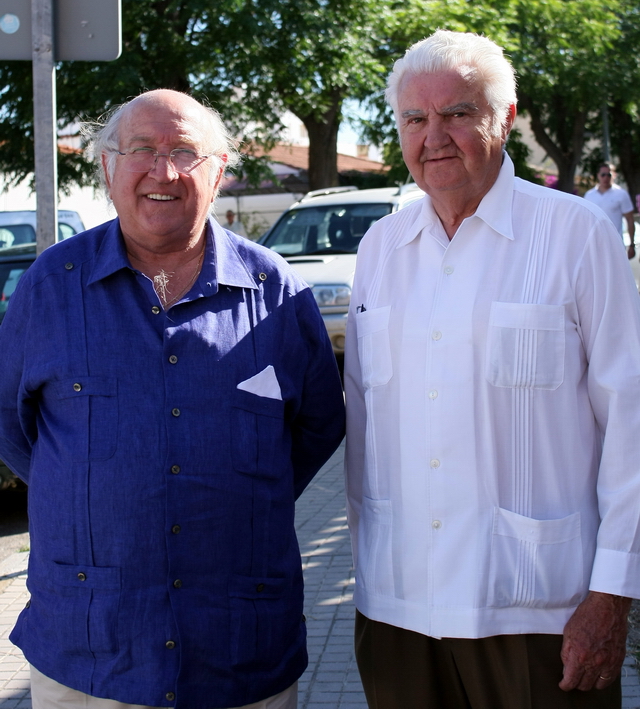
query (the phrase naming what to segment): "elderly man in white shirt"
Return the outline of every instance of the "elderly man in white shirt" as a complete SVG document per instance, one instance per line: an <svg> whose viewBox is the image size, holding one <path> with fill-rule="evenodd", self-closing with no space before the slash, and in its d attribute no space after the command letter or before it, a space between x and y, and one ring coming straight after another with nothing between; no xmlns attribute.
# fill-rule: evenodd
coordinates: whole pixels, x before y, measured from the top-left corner
<svg viewBox="0 0 640 709"><path fill-rule="evenodd" d="M365 692L371 709L514 709L620 707L620 670L625 654L626 620L632 598L640 596L640 301L617 232L607 217L582 199L519 180L504 147L516 113L515 77L511 66L493 41L475 35L440 31L412 47L396 64L386 93L397 120L404 160L426 198L374 224L360 246L349 316L345 374L348 415L347 462L348 514L356 566L356 650Z"/></svg>

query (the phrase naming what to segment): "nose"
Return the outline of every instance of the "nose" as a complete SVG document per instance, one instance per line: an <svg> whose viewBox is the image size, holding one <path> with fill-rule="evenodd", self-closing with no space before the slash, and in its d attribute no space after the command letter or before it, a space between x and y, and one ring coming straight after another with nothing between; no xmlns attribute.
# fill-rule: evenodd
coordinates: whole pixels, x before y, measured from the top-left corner
<svg viewBox="0 0 640 709"><path fill-rule="evenodd" d="M446 128L445 122L441 116L436 115L432 115L426 125L423 146L431 151L436 151L447 146L451 141L450 137Z"/></svg>
<svg viewBox="0 0 640 709"><path fill-rule="evenodd" d="M172 181L178 177L178 172L173 164L170 154L157 154L154 165L149 172L149 175L160 181L166 180L168 181Z"/></svg>

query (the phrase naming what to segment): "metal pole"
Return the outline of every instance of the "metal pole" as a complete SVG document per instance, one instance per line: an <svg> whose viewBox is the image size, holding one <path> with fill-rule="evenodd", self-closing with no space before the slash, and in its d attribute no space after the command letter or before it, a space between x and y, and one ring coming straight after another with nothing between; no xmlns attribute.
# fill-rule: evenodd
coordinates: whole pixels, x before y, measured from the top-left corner
<svg viewBox="0 0 640 709"><path fill-rule="evenodd" d="M32 44L34 112L35 176L37 213L36 250L38 254L57 240L57 151L55 70L54 61L54 33L53 0L31 0L32 16Z"/></svg>

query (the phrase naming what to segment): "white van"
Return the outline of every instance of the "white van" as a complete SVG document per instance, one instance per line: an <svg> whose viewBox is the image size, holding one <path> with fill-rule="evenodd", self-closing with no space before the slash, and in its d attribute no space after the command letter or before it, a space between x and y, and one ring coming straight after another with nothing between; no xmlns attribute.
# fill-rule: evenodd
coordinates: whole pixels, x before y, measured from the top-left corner
<svg viewBox="0 0 640 709"><path fill-rule="evenodd" d="M336 357L341 358L344 353L346 322L355 268L357 248L363 235L372 224L385 215L395 212L423 197L424 193L412 183L399 187L359 190L354 187L338 187L310 192L283 214L260 242L280 254L296 269L311 288L325 323Z"/></svg>

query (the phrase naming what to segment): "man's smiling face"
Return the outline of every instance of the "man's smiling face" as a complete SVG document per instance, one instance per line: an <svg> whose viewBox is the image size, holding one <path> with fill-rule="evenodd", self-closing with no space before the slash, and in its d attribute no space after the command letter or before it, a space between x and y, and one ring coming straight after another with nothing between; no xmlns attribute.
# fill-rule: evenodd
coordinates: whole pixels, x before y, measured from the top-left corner
<svg viewBox="0 0 640 709"><path fill-rule="evenodd" d="M189 174L178 174L167 157L158 157L155 166L147 172L133 172L128 169L127 156L118 155L112 175L107 177L109 192L119 218L124 237L146 248L171 250L202 234L221 174L221 169L215 180L211 180L211 158L204 160ZM204 154L204 118L201 107L188 97L170 92L159 92L154 96L137 98L126 108L119 127L119 150L124 153L134 148L147 147L165 155L177 148L191 149L199 155Z"/></svg>
<svg viewBox="0 0 640 709"><path fill-rule="evenodd" d="M398 125L404 160L417 184L433 198L446 200L458 194L478 203L495 181L502 163L502 148L513 118L510 114L505 127L496 126L496 116L489 105L479 82L456 71L445 71L432 74L407 74L401 82L398 93Z"/></svg>

